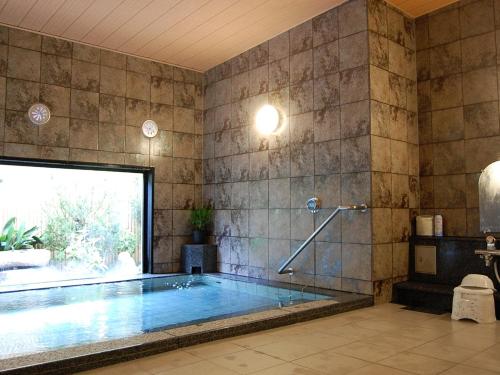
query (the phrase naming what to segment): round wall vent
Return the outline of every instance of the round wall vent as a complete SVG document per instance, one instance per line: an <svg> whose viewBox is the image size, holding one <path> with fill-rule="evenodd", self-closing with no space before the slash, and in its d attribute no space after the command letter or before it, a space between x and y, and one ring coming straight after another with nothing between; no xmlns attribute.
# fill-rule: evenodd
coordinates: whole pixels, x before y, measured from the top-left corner
<svg viewBox="0 0 500 375"><path fill-rule="evenodd" d="M145 120L142 126L142 130L144 135L149 138L155 137L157 135L158 131L158 126L156 122L152 120Z"/></svg>
<svg viewBox="0 0 500 375"><path fill-rule="evenodd" d="M38 126L45 124L50 120L50 112L49 108L45 105L41 103L35 103L29 108L28 113L29 118L32 123Z"/></svg>

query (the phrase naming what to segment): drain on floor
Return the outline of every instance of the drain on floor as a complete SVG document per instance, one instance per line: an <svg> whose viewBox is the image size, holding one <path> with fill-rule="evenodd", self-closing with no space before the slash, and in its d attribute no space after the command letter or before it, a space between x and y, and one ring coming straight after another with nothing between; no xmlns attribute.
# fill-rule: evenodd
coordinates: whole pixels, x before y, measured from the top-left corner
<svg viewBox="0 0 500 375"><path fill-rule="evenodd" d="M427 307L417 306L406 306L401 309L412 311L422 312L425 313L437 315L441 315L447 312L447 311L439 309Z"/></svg>

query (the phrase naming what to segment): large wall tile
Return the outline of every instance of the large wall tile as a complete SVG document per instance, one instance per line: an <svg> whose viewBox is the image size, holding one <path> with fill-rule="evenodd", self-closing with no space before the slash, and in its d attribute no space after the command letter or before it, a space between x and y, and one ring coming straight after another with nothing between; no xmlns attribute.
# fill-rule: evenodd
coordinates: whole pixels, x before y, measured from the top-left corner
<svg viewBox="0 0 500 375"><path fill-rule="evenodd" d="M53 85L43 84L40 87L40 101L46 104L50 109L52 115L59 116L69 117L70 113L70 89L65 87Z"/></svg>
<svg viewBox="0 0 500 375"><path fill-rule="evenodd" d="M462 75L460 74L438 78L431 80L431 102L432 110L436 110L460 106L463 105L464 100L462 96ZM467 86L472 86L474 78L470 77L468 85L464 83L463 91L464 95L468 95L466 88L471 89Z"/></svg>
<svg viewBox="0 0 500 375"><path fill-rule="evenodd" d="M432 139L436 142L443 142L463 139L464 135L464 117L463 106L449 109L434 111L432 114Z"/></svg>
<svg viewBox="0 0 500 375"><path fill-rule="evenodd" d="M340 97L339 92L339 73L328 75L314 81L314 110L320 110L326 108L331 108L335 106L339 105L339 101Z"/></svg>
<svg viewBox="0 0 500 375"><path fill-rule="evenodd" d="M35 50L40 52L41 46L42 35L26 31L18 29L8 29L8 35L10 45L27 49Z"/></svg>
<svg viewBox="0 0 500 375"><path fill-rule="evenodd" d="M371 260L372 256L371 251L371 245L349 244L342 244L342 277L363 280L371 280Z"/></svg>
<svg viewBox="0 0 500 375"><path fill-rule="evenodd" d="M371 177L369 172L359 172L357 173L342 173L341 178L341 201L343 205L361 204L364 203L370 206L371 200L371 186L370 181Z"/></svg>
<svg viewBox="0 0 500 375"><path fill-rule="evenodd" d="M97 64L100 62L100 49L82 44L74 43L73 46L73 52L72 57L74 59Z"/></svg>
<svg viewBox="0 0 500 375"><path fill-rule="evenodd" d="M41 82L70 87L72 77L71 72L71 59L59 56L51 55L42 53L41 60Z"/></svg>
<svg viewBox="0 0 500 375"><path fill-rule="evenodd" d="M38 143L45 146L68 147L69 139L69 118L65 117L59 117L53 116L49 122L44 126L39 129L39 134Z"/></svg>
<svg viewBox="0 0 500 375"><path fill-rule="evenodd" d="M317 46L337 39L339 31L338 26L338 11L336 7L312 19L313 35L313 45Z"/></svg>
<svg viewBox="0 0 500 375"><path fill-rule="evenodd" d="M388 32L388 9L383 1L377 0L367 0L368 12L368 28L373 31L383 36L386 36Z"/></svg>
<svg viewBox="0 0 500 375"><path fill-rule="evenodd" d="M332 243L326 242L316 242L316 273L320 275L342 277L342 255L341 244Z"/></svg>
<svg viewBox="0 0 500 375"><path fill-rule="evenodd" d="M362 137L358 137L346 139L341 143L342 154L342 172L358 172L370 170L370 136L364 136Z"/></svg>
<svg viewBox="0 0 500 375"><path fill-rule="evenodd" d="M429 61L430 77L434 78L461 72L462 62L462 51L460 41L456 41L451 43L436 46L426 51L429 51Z"/></svg>
<svg viewBox="0 0 500 375"><path fill-rule="evenodd" d="M95 92L99 92L100 80L100 69L99 65L74 60L72 66L72 79L71 86L77 89L91 91Z"/></svg>
<svg viewBox="0 0 500 375"><path fill-rule="evenodd" d="M35 82L20 80L8 78L6 82L6 97L5 108L22 111L27 111L31 105L37 102L39 98L40 92L40 84Z"/></svg>
<svg viewBox="0 0 500 375"><path fill-rule="evenodd" d="M71 117L83 119L88 120L98 120L99 116L99 94L81 90L71 89L71 105L70 109Z"/></svg>
<svg viewBox="0 0 500 375"><path fill-rule="evenodd" d="M339 36L344 37L353 34L357 32L366 30L368 26L368 14L365 0L355 0L347 2L338 8L339 30Z"/></svg>
<svg viewBox="0 0 500 375"><path fill-rule="evenodd" d="M26 117L23 112L9 111L8 109L5 114L5 120L4 141L10 143L37 144L38 138L38 129L30 123ZM20 155L12 155L15 156L22 156Z"/></svg>
<svg viewBox="0 0 500 375"><path fill-rule="evenodd" d="M493 31L495 27L494 20L493 0L481 0L468 4L464 4L464 6L460 8L460 16L461 36L464 37L481 34L489 31Z"/></svg>
<svg viewBox="0 0 500 375"><path fill-rule="evenodd" d="M100 66L100 83L99 87L101 93L114 95L121 96L125 96L126 90L126 74L125 70L111 68L104 66Z"/></svg>
<svg viewBox="0 0 500 375"><path fill-rule="evenodd" d="M273 179L269 180L269 195L271 198L269 201L269 208L290 208L290 201L291 197L290 188L290 178L281 178L279 179Z"/></svg>
<svg viewBox="0 0 500 375"><path fill-rule="evenodd" d="M340 74L340 103L343 104L368 99L370 88L370 81L368 69L366 66L356 68L343 71Z"/></svg>
<svg viewBox="0 0 500 375"><path fill-rule="evenodd" d="M69 129L69 147L72 148L86 149L90 149L94 150L98 148L98 123L93 121L84 120L76 119L71 119Z"/></svg>
<svg viewBox="0 0 500 375"><path fill-rule="evenodd" d="M462 69L465 71L482 68L495 65L497 61L495 38L495 33L493 32L464 39L461 41L462 57Z"/></svg>
<svg viewBox="0 0 500 375"><path fill-rule="evenodd" d="M69 42L66 40L55 38L48 36L42 36L42 52L49 53L55 55L66 57L71 57L73 50L73 43ZM119 55L122 56L124 55Z"/></svg>
<svg viewBox="0 0 500 375"><path fill-rule="evenodd" d="M285 32L280 34L269 41L269 62L272 63L272 62L289 56L290 47L289 38L289 32Z"/></svg>
<svg viewBox="0 0 500 375"><path fill-rule="evenodd" d="M366 43L368 36L367 32L364 31L359 33L347 36L339 40L340 62L340 70L346 70L344 69L354 68L368 63L368 53L369 51L366 47Z"/></svg>
<svg viewBox="0 0 500 375"><path fill-rule="evenodd" d="M20 79L24 79L34 81L40 81L40 71L41 57L40 52L37 52L25 49L13 47L9 47L9 58L7 70L7 76Z"/></svg>
<svg viewBox="0 0 500 375"><path fill-rule="evenodd" d="M464 96L463 101L465 105L487 101L498 100L498 93L496 75L496 67L491 67L472 71L463 74L463 88Z"/></svg>
<svg viewBox="0 0 500 375"><path fill-rule="evenodd" d="M388 69L389 63L388 47L388 43L387 38L378 34L371 32L369 34L369 55L370 63L381 68Z"/></svg>
<svg viewBox="0 0 500 375"><path fill-rule="evenodd" d="M429 45L433 46L458 40L460 36L460 28L459 13L458 9L452 9L449 10L430 15L428 21Z"/></svg>
<svg viewBox="0 0 500 375"><path fill-rule="evenodd" d="M464 115L465 137L466 139L471 138L477 138L499 135L499 121L498 104L497 100L492 102L488 102L469 105L464 107Z"/></svg>
<svg viewBox="0 0 500 375"><path fill-rule="evenodd" d="M291 208L301 208L305 207L306 200L310 198L314 191L314 179L311 175L310 177L301 177L291 178L290 181L291 204Z"/></svg>
<svg viewBox="0 0 500 375"><path fill-rule="evenodd" d="M307 21L295 27L289 31L290 39L290 54L292 55L312 48L313 41L312 34L313 36L312 21Z"/></svg>

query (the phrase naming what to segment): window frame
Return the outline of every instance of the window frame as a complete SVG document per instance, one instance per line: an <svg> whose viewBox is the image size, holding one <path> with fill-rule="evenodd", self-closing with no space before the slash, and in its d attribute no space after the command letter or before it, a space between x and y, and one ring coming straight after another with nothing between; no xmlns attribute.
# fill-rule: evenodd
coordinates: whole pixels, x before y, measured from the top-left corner
<svg viewBox="0 0 500 375"><path fill-rule="evenodd" d="M11 157L0 157L0 165L39 167L65 169L88 170L137 173L142 174L143 178L143 208L142 243L142 273L153 273L153 246L154 230L153 219L154 197L154 167L147 167L128 165L123 165L99 163L42 159L38 159Z"/></svg>

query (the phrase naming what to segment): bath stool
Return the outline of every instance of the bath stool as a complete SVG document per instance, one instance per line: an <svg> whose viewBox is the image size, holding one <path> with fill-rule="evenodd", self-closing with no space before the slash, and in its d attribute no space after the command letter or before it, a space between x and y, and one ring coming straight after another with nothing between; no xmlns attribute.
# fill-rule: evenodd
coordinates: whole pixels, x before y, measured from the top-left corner
<svg viewBox="0 0 500 375"><path fill-rule="evenodd" d="M453 304L452 311L452 319L456 320L463 319L470 319L480 323L491 323L496 322L494 298L493 296L494 290L492 281L487 276L470 274L466 276L462 281L461 285L454 288Z"/></svg>

